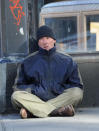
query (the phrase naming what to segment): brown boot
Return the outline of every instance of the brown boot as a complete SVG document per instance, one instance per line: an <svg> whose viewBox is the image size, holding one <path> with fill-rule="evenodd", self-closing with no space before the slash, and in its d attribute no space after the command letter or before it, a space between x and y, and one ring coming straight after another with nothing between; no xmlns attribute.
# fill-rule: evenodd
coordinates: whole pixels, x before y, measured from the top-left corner
<svg viewBox="0 0 99 131"><path fill-rule="evenodd" d="M67 105L69 106L64 107L66 106L61 107L57 109L56 109L50 113L50 116L74 116L75 115L75 111L72 105Z"/></svg>
<svg viewBox="0 0 99 131"><path fill-rule="evenodd" d="M66 106L60 108L58 111L59 115L62 116L74 116L75 115L75 111L72 105L67 105L69 106L64 107Z"/></svg>

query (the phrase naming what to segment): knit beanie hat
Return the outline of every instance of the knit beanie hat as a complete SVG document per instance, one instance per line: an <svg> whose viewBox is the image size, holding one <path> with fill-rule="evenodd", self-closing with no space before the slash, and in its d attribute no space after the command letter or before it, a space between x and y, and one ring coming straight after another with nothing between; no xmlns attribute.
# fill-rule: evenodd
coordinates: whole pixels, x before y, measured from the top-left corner
<svg viewBox="0 0 99 131"><path fill-rule="evenodd" d="M54 41L55 39L56 41L55 36L52 30L52 29L45 25L42 26L38 28L36 36L37 36L37 40L38 42L40 38L45 37L50 37L54 39Z"/></svg>

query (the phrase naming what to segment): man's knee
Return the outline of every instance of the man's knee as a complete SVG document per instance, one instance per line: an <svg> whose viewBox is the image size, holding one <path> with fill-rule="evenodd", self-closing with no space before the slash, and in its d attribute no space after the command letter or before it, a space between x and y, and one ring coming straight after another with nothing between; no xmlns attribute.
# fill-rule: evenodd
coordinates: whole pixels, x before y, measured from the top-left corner
<svg viewBox="0 0 99 131"><path fill-rule="evenodd" d="M20 96L21 91L16 91L12 94L11 99L13 101L17 100Z"/></svg>
<svg viewBox="0 0 99 131"><path fill-rule="evenodd" d="M75 100L79 100L77 101L82 100L83 96L83 90L77 87L73 87L75 88L71 88L64 91L68 92L72 99L73 98Z"/></svg>
<svg viewBox="0 0 99 131"><path fill-rule="evenodd" d="M74 102L75 103L77 103L78 105L78 103L82 101L83 95L83 90L77 87L75 87L74 89L73 87L72 95ZM75 105L76 105L76 104L75 104Z"/></svg>
<svg viewBox="0 0 99 131"><path fill-rule="evenodd" d="M83 94L83 90L77 87L73 88L73 95L78 98L82 98Z"/></svg>

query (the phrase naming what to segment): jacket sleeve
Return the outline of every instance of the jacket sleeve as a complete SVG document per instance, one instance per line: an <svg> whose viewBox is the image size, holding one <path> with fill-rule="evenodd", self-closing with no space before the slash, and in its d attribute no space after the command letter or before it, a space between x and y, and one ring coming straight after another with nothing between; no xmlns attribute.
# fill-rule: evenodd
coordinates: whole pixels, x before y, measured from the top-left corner
<svg viewBox="0 0 99 131"><path fill-rule="evenodd" d="M28 84L27 81L26 77L25 76L23 64L20 64L17 70L17 76L15 80L14 86L13 87L14 91L23 90L23 91L27 91L31 93L31 90L33 85L32 84Z"/></svg>
<svg viewBox="0 0 99 131"><path fill-rule="evenodd" d="M72 65L70 69L69 67L69 71L68 76L65 80L63 84L63 85L66 89L69 88L78 87L82 89L83 89L83 84L81 76L79 71L78 66L74 61L71 65Z"/></svg>

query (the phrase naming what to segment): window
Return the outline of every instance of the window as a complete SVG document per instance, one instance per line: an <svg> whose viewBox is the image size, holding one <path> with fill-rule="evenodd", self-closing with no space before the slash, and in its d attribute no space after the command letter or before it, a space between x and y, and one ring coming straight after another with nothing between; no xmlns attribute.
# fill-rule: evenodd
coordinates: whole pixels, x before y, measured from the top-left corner
<svg viewBox="0 0 99 131"><path fill-rule="evenodd" d="M63 52L75 52L77 50L78 46L77 30L77 17L75 16L71 16L73 17L68 17L48 18L45 19L45 24L52 28L54 30L56 37L57 42L56 43L57 49Z"/></svg>
<svg viewBox="0 0 99 131"><path fill-rule="evenodd" d="M99 15L89 15L87 16L86 17L86 36L87 36L86 41L87 45L86 43L87 47L87 51L99 51Z"/></svg>
<svg viewBox="0 0 99 131"><path fill-rule="evenodd" d="M27 55L28 53L28 42L27 25L26 8L26 4L28 4L24 1L20 1L18 4L17 1L15 1L15 5L17 3L17 7L14 6L13 1L11 1L7 0L5 3L5 11L4 9L5 15L5 21L6 27L5 25L5 30L4 30L6 34L4 35L6 35L5 44L5 51L4 51L6 55L6 56L13 55L13 56L16 55Z"/></svg>

